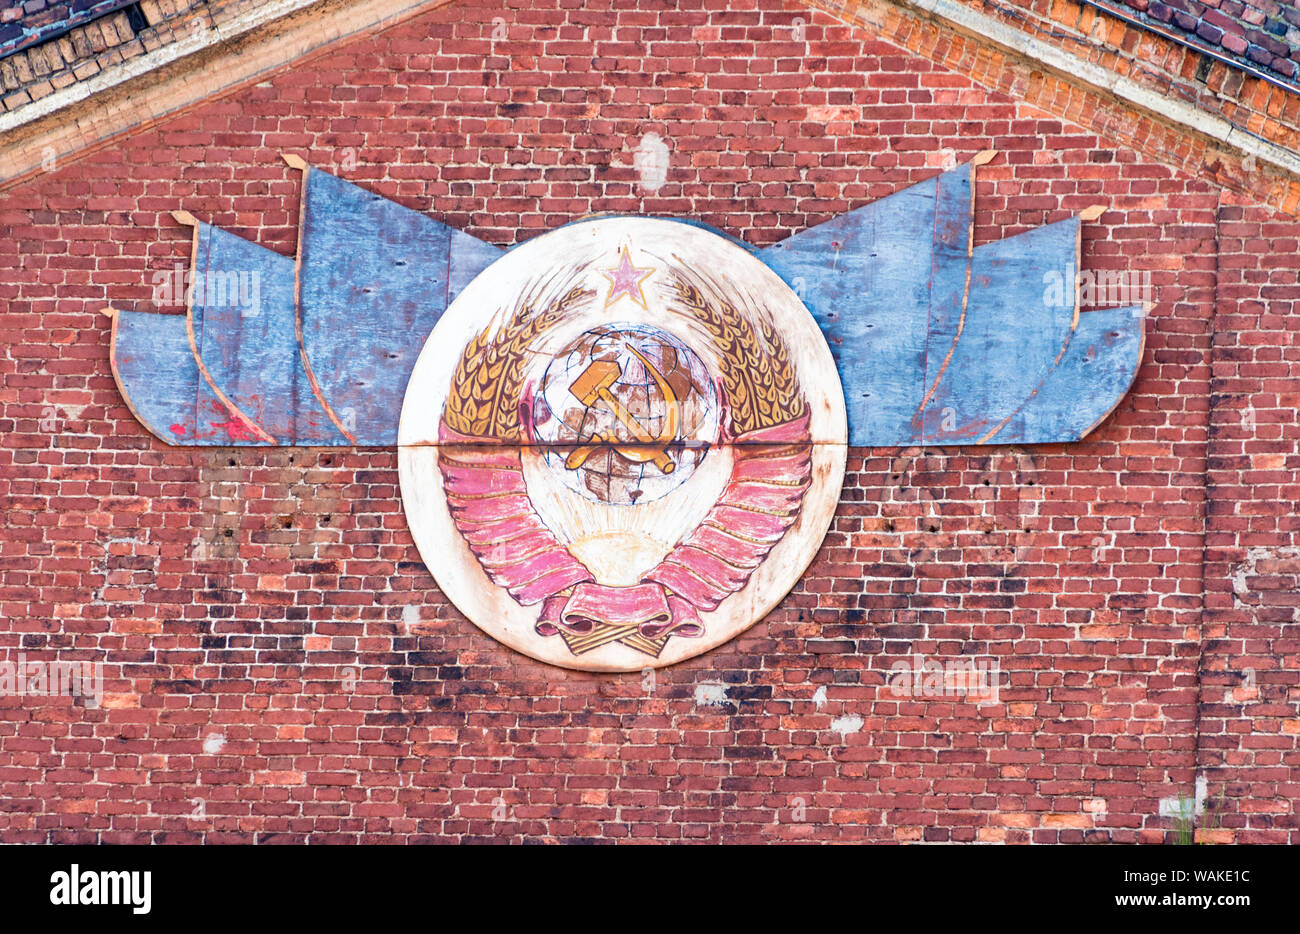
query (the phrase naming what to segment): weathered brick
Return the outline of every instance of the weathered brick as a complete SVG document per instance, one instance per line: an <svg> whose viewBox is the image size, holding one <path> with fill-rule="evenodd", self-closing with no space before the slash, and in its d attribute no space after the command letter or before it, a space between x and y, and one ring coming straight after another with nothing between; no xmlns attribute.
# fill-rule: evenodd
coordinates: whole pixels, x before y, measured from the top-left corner
<svg viewBox="0 0 1300 934"><path fill-rule="evenodd" d="M493 52L490 28L451 7L343 45L229 98L207 102L0 195L0 359L1 659L75 649L107 661L103 710L39 702L30 721L0 716L0 793L37 785L40 826L87 842L521 839L529 837L659 840L1081 841L1160 842L1171 830L1158 799L1193 791L1198 773L1227 792L1217 840L1297 842L1287 767L1300 749L1295 621L1300 375L1300 222L1194 171L1183 140L1109 102L1084 102L1065 115L1046 108L1064 84L1021 85L1014 65L910 31L888 38L808 12L807 51L787 49L790 8L765 0L740 46L728 18L749 13L717 0L704 13L626 2L576 5L537 0ZM781 605L739 639L653 677L573 675L524 659L481 634L439 594L402 521L393 451L170 449L148 436L127 410L107 370L106 304L150 308L152 276L188 256L189 242L165 213L182 206L288 256L296 247L297 181L277 159L283 145L342 172L341 149L357 150L353 180L504 246L583 215L610 209L702 219L760 246L888 194L1000 141L1004 155L982 171L976 193L977 243L1013 235L1102 200L1110 210L1084 237L1083 267L1150 270L1156 295L1135 390L1084 443L1005 449L852 449L836 525L807 576ZM894 695L887 682L893 662L971 656L998 658L1006 680L997 704ZM641 193L628 153L649 129L672 141L669 186ZM693 689L704 680L728 685L727 707L699 707ZM238 809L189 817L215 787ZM24 840L22 818L0 813L0 840ZM835 733L832 720L861 716L858 733Z"/></svg>

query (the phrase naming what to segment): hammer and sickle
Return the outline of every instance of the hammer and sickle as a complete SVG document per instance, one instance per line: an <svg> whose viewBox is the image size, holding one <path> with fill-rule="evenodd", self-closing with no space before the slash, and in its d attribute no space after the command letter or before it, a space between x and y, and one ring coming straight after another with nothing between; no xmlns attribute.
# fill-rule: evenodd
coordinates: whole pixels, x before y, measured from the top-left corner
<svg viewBox="0 0 1300 934"><path fill-rule="evenodd" d="M590 406L600 402L631 433L638 443L634 445L613 445L619 454L633 462L653 462L665 475L673 472L675 465L666 452L666 447L674 441L680 426L680 410L677 395L667 380L645 355L629 344L626 348L637 357L651 376L663 398L666 412L660 431L654 436L608 390L623 373L618 361L593 361L570 386L570 391L583 405ZM597 443L575 448L564 462L567 469L576 469L582 466L601 444L616 441L611 437L603 434L596 439Z"/></svg>

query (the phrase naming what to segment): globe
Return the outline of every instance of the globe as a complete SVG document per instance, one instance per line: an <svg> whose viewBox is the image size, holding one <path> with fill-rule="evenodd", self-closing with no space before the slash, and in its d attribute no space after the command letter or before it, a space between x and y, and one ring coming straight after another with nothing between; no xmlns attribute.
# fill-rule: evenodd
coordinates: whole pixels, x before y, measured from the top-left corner
<svg viewBox="0 0 1300 934"><path fill-rule="evenodd" d="M691 477L718 439L720 419L716 386L701 358L674 334L642 324L611 324L588 330L569 343L549 362L531 398L532 429L546 465L569 488L590 501L626 507L664 497Z"/></svg>

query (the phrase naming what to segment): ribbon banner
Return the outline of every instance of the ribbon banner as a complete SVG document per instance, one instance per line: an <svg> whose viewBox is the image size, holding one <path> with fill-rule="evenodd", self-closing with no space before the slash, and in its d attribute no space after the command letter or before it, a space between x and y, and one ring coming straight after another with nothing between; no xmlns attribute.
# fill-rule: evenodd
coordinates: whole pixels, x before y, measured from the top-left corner
<svg viewBox="0 0 1300 934"><path fill-rule="evenodd" d="M1146 306L1125 293L1114 307L1082 308L1079 259L1083 225L1103 215L1100 205L1010 238L974 245L976 170L997 155L988 150L951 169L759 250L697 222L615 216L579 221L506 251L287 155L302 181L296 256L283 256L178 211L173 216L189 229L189 264L156 274L155 311L112 309L111 369L131 413L162 442L178 446L398 446L403 502L416 544L439 585L466 617L501 641L548 663L597 670L631 670L687 659L732 638L776 606L813 561L836 506L848 445L978 445L1077 442L1119 405L1142 360Z"/></svg>
<svg viewBox="0 0 1300 934"><path fill-rule="evenodd" d="M1107 307L1082 308L1076 280L1094 273L1079 266L1082 226L1101 217L1102 205L1007 239L974 246L973 224L977 170L996 156L987 150L961 165L760 249L731 241L776 274L799 298L820 329L845 392L850 444L864 446L1061 443L1081 440L1116 408L1132 383L1143 354L1146 305L1134 288L1109 288ZM459 294L504 255L504 250L287 155L303 181L296 257L287 257L203 223L185 210L173 215L192 230L189 267L156 272L155 311L113 309L112 368L122 395L140 423L167 444L182 446L392 446L397 440L396 417L421 346ZM618 287L624 306L638 297L638 260L617 250L607 278L597 275L592 286ZM185 317L155 312L184 307Z"/></svg>

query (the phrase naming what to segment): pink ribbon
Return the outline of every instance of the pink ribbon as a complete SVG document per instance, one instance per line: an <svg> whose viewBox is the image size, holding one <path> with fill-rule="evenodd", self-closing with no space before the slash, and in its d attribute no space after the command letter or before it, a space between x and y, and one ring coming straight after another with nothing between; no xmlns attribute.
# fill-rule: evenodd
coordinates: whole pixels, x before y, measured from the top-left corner
<svg viewBox="0 0 1300 934"><path fill-rule="evenodd" d="M621 627L634 626L643 637L654 639L669 635L688 637L700 637L704 630L695 608L675 595L667 592L662 585L651 583L620 587L585 582L577 585L570 596L558 595L545 600L536 631L545 636L553 635L562 630L573 635L587 635L599 624L613 624Z"/></svg>
<svg viewBox="0 0 1300 934"><path fill-rule="evenodd" d="M730 482L701 524L644 578L661 584L701 611L711 611L732 594L741 589L796 520L811 477L811 446L808 433L809 416L738 436L732 449L734 462Z"/></svg>
<svg viewBox="0 0 1300 934"><path fill-rule="evenodd" d="M698 612L714 610L726 598L741 589L796 520L812 474L807 414L800 419L742 435L734 440L732 477L720 498L701 524L637 585L618 587L600 584L540 520L527 493L518 449L487 443L441 425L439 464L451 517L489 578L522 605L542 603L536 628L540 635L589 634L599 623L634 628L645 638L702 636L704 629Z"/></svg>

